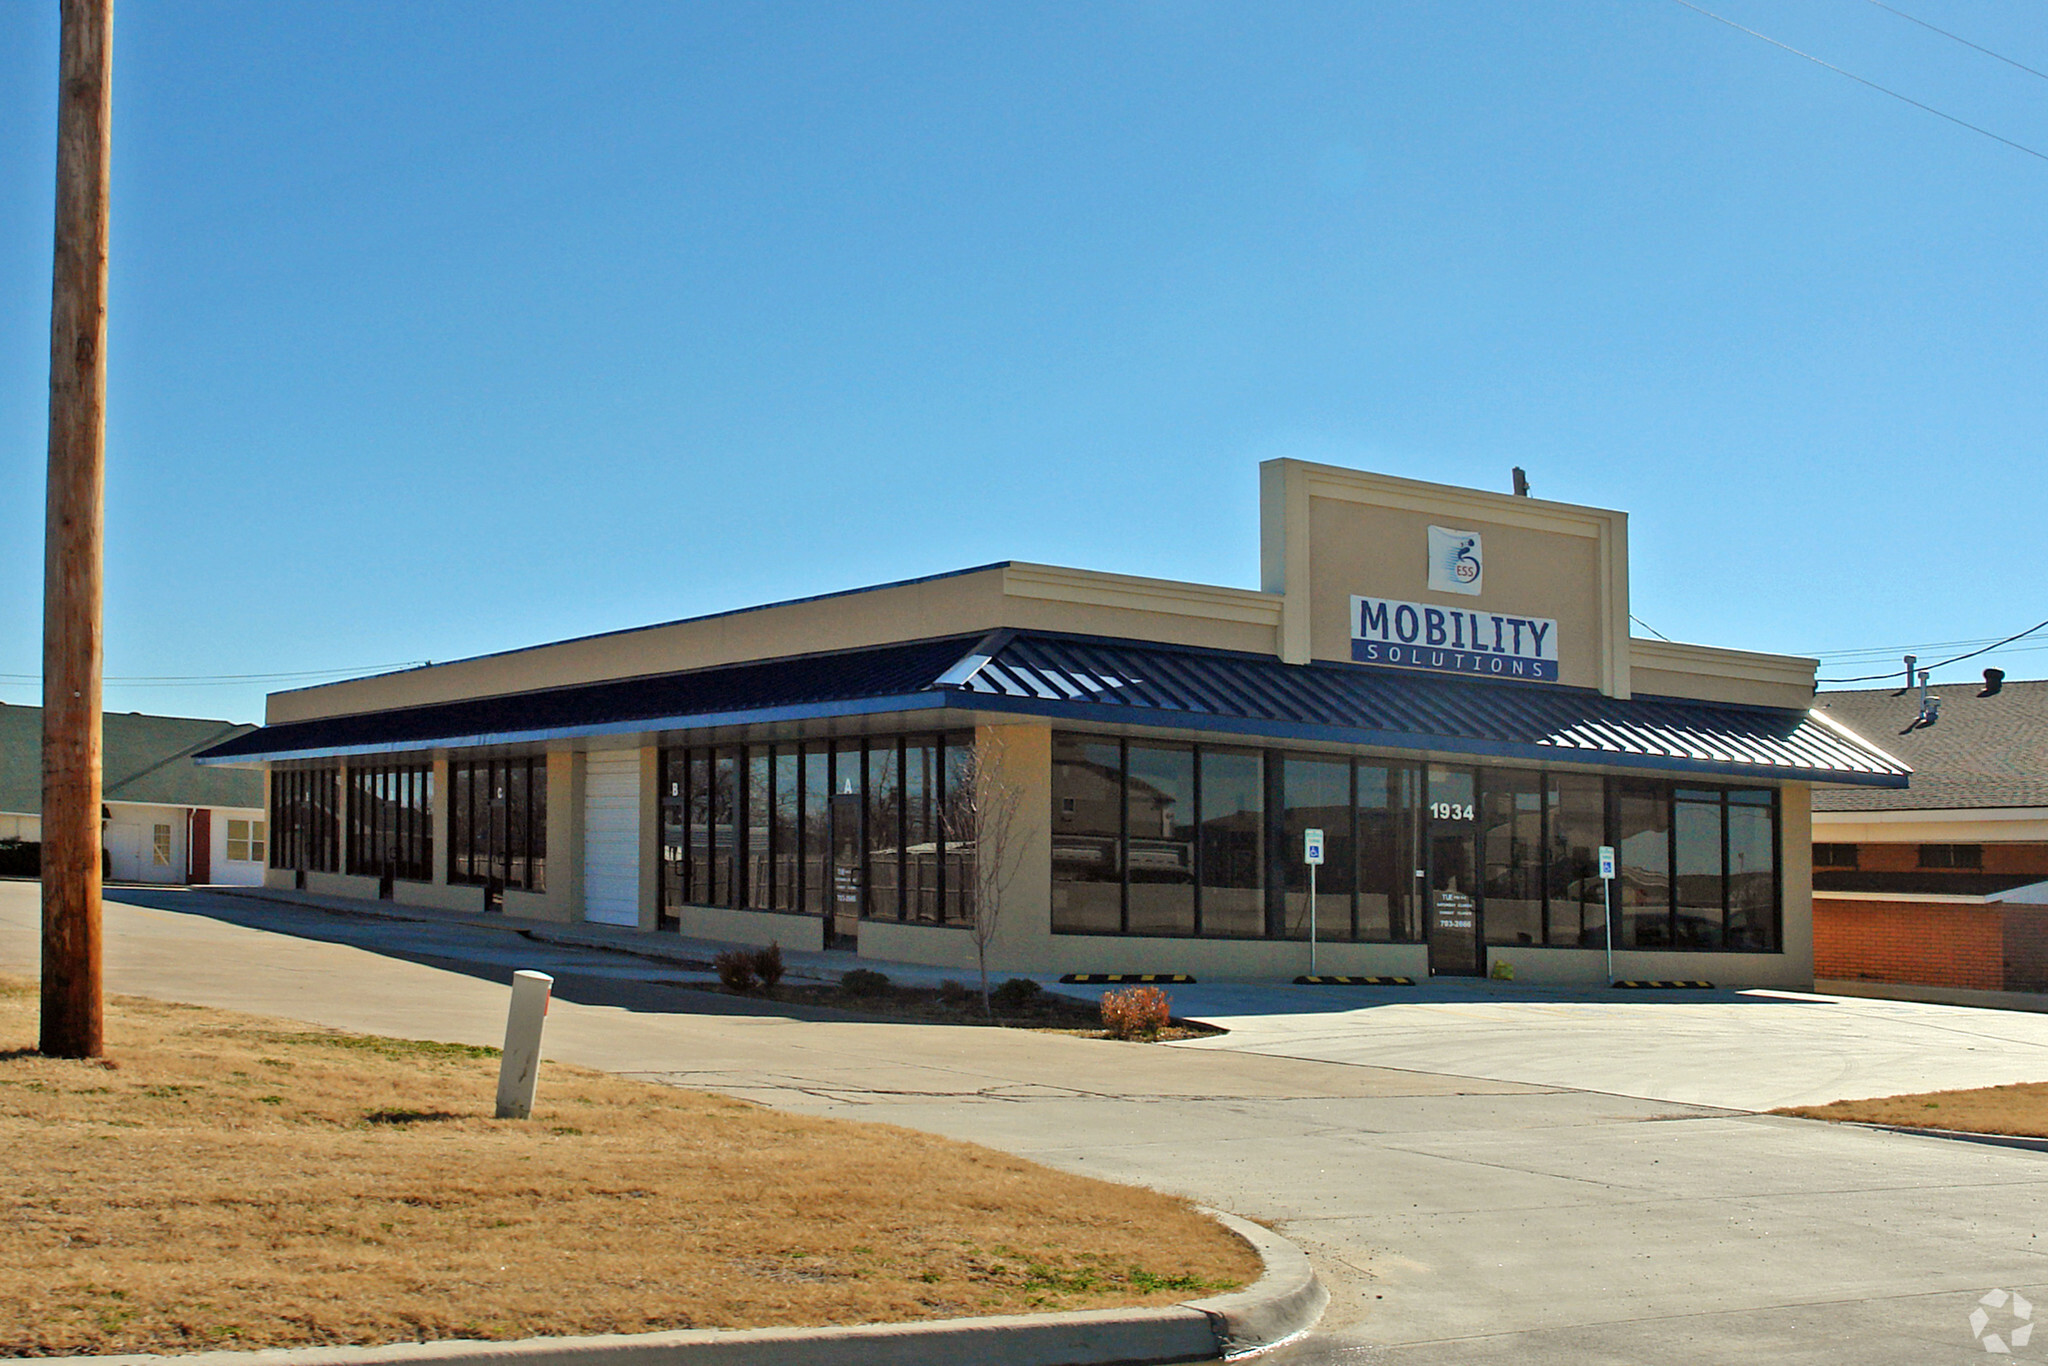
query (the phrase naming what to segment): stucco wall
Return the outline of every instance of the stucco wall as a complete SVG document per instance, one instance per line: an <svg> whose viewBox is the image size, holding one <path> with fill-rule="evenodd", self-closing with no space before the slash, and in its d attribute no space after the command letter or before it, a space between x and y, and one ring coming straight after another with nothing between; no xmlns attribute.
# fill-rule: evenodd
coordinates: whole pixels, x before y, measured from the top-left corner
<svg viewBox="0 0 2048 1366"><path fill-rule="evenodd" d="M1496 612L1557 619L1561 684L1590 688L1601 686L1606 627L1598 591L1599 546L1589 538L1489 522L1467 515L1436 515L1313 498L1310 505L1312 607L1311 646L1316 659L1351 661L1350 599L1355 595L1389 597L1467 611ZM1483 535L1485 555L1484 591L1478 597L1432 592L1426 588L1428 526L1446 524Z"/></svg>

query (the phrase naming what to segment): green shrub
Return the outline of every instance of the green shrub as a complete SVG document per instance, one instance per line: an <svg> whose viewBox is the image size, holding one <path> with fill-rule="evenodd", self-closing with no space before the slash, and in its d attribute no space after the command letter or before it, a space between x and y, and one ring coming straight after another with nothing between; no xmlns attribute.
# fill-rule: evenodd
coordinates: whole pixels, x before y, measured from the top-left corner
<svg viewBox="0 0 2048 1366"><path fill-rule="evenodd" d="M948 979L941 982L936 990L940 999L949 1004L959 1004L965 1001L969 995L969 990L966 985L958 981Z"/></svg>
<svg viewBox="0 0 2048 1366"><path fill-rule="evenodd" d="M1155 1038L1171 1019L1170 999L1161 988L1140 985L1105 993L1100 1000L1101 1015L1105 1029L1114 1038L1127 1040Z"/></svg>
<svg viewBox="0 0 2048 1366"><path fill-rule="evenodd" d="M1017 1013L1035 1004L1042 993L1041 985L1032 979L1019 977L1006 980L993 990L991 997L994 1007L1010 1013Z"/></svg>
<svg viewBox="0 0 2048 1366"><path fill-rule="evenodd" d="M886 974L866 969L855 969L844 973L839 984L846 994L858 997L879 995L889 987L890 983Z"/></svg>
<svg viewBox="0 0 2048 1366"><path fill-rule="evenodd" d="M755 950L751 956L752 968L765 990L772 992L784 975L785 966L778 942L772 942L769 946Z"/></svg>
<svg viewBox="0 0 2048 1366"><path fill-rule="evenodd" d="M713 963L721 982L728 990L739 993L751 992L759 983L753 952L748 950L733 950L716 954Z"/></svg>

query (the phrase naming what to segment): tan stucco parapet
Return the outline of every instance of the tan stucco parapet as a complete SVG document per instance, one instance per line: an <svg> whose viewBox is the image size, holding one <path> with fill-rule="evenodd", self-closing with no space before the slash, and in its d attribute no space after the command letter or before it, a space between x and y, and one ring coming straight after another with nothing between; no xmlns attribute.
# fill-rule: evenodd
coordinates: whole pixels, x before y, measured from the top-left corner
<svg viewBox="0 0 2048 1366"><path fill-rule="evenodd" d="M1625 699L1636 693L1804 709L1810 702L1815 665L1810 659L1630 638L1627 515L1621 512L1281 459L1261 465L1261 587L1252 589L1008 561L957 571L576 638L270 695L266 721L274 725L794 657L1015 629L1132 640L1267 655L1291 664L1353 659L1349 606L1355 593L1522 614L1557 621L1558 682ZM1490 564L1482 596L1448 597L1424 584L1424 532L1436 521L1483 533Z"/></svg>
<svg viewBox="0 0 2048 1366"><path fill-rule="evenodd" d="M1807 710L1812 704L1818 662L1812 658L1731 649L1633 637L1629 641L1633 690L1639 694L1673 696Z"/></svg>
<svg viewBox="0 0 2048 1366"><path fill-rule="evenodd" d="M983 630L1000 624L1004 565L994 564L973 569L507 650L393 673L271 694L267 701L267 724L272 724L528 691Z"/></svg>
<svg viewBox="0 0 2048 1366"><path fill-rule="evenodd" d="M1279 596L1260 591L1015 562L1004 565L1004 590L1008 596L1156 612L1197 618L1247 623L1278 630L1283 613Z"/></svg>
<svg viewBox="0 0 2048 1366"><path fill-rule="evenodd" d="M271 695L266 716L269 724L498 695L768 659L1013 628L1072 632L1271 654L1282 614L1278 598L1253 590L1009 561L964 571L567 640Z"/></svg>
<svg viewBox="0 0 2048 1366"><path fill-rule="evenodd" d="M1568 543L1591 542L1585 579L1571 591L1589 595L1584 607L1586 643L1597 653L1593 664L1577 682L1619 699L1630 697L1628 514L1619 511L1465 488L1283 458L1261 464L1261 587L1284 598L1279 656L1289 663L1306 663L1315 658L1336 658L1330 625L1352 593L1369 591L1366 581L1327 582L1323 563L1337 547L1315 544L1316 502L1365 510L1413 522L1439 519ZM1429 600L1427 592L1382 584L1369 587L1375 593ZM1571 607L1552 605L1545 584L1533 593L1537 604L1569 620ZM1465 600L1446 600L1448 606L1464 606Z"/></svg>

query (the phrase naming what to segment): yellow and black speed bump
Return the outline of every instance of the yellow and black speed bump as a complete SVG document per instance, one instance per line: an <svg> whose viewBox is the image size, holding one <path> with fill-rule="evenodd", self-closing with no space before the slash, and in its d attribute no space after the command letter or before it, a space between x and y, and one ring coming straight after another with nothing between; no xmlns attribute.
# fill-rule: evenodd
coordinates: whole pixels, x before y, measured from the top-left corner
<svg viewBox="0 0 2048 1366"><path fill-rule="evenodd" d="M1067 984L1193 984L1197 981L1192 975L1163 973L1070 973L1060 977L1060 982Z"/></svg>
<svg viewBox="0 0 2048 1366"><path fill-rule="evenodd" d="M1414 979L1401 976L1306 975L1293 978L1294 984L1309 985L1375 986L1414 986Z"/></svg>
<svg viewBox="0 0 2048 1366"><path fill-rule="evenodd" d="M1713 983L1701 980L1651 980L1630 979L1615 981L1612 985L1617 988L1640 989L1712 989Z"/></svg>

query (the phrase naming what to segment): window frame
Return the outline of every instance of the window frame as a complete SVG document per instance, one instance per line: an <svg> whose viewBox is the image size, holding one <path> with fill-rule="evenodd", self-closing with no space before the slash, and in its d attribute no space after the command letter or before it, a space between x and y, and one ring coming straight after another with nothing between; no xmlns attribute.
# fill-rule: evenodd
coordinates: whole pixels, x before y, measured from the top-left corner
<svg viewBox="0 0 2048 1366"><path fill-rule="evenodd" d="M1065 743L1114 746L1119 760L1115 791L1118 928L1047 924L1052 936L1291 940L1284 917L1287 874L1281 865L1295 856L1287 817L1284 771L1288 758L1350 763L1350 830L1355 868L1350 891L1350 935L1330 934L1322 926L1340 921L1342 910L1334 904L1325 923L1319 894L1318 937L1325 942L1372 944L1426 944L1423 917L1394 898L1409 889L1389 887L1387 925L1366 937L1361 898L1383 889L1367 885L1366 858L1385 841L1393 841L1397 865L1422 856L1415 846L1425 792L1422 783L1397 781L1395 774L1418 772L1417 762L1405 757L1192 741L1195 762L1194 932L1186 933L1130 930L1130 738L1062 728L1054 734L1054 753ZM1556 819L1551 794L1564 792L1559 779L1591 780L1599 785L1599 843L1618 848L1623 789L1653 803L1662 821L1663 890L1660 899L1643 907L1648 923L1660 923L1664 943L1642 946L1641 952L1784 954L1784 828L1781 790L1774 786L1622 773L1590 773L1580 768L1475 764L1478 802L1499 786L1499 775L1516 774L1519 789L1534 784L1539 845L1532 866L1541 906L1541 941L1533 944L1488 944L1491 951L1546 947L1598 953L1625 911L1602 890L1600 926L1589 938L1588 909L1596 904L1577 899L1560 903L1550 854ZM1256 751L1263 766L1261 830L1267 845L1261 860L1264 933L1217 935L1211 927L1205 754ZM1689 945L1678 942L1678 809L1680 789L1713 796L1690 804L1713 808L1719 826L1718 943ZM1772 864L1769 942L1757 948L1730 943L1735 890L1731 866L1734 805L1767 810ZM1061 790L1056 764L1047 815L1056 827L1063 812L1072 816L1083 794ZM1387 775L1387 806L1361 807L1365 769ZM1388 827L1368 848L1364 827L1367 816L1383 813ZM1090 827L1073 838L1110 839ZM1483 887L1477 899L1483 930L1486 898ZM1054 864L1054 901L1061 880Z"/></svg>
<svg viewBox="0 0 2048 1366"><path fill-rule="evenodd" d="M546 891L548 758L546 754L449 761L449 788L463 792L463 800L450 800L450 826L444 873L448 884L539 894ZM512 824L515 792L522 792L517 831ZM479 786L483 793L483 810L479 811Z"/></svg>

